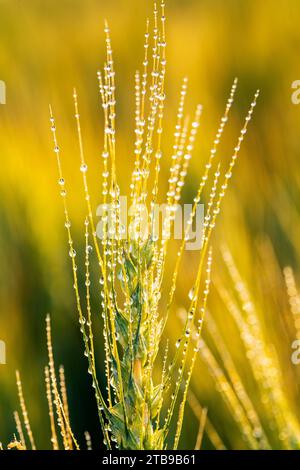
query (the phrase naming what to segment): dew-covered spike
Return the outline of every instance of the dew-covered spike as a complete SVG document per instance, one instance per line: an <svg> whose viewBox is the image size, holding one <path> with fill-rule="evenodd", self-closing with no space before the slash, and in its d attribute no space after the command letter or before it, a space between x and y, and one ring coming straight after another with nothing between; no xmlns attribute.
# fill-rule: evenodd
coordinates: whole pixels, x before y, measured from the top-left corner
<svg viewBox="0 0 300 470"><path fill-rule="evenodd" d="M34 439L29 419L24 397L23 392L22 384L19 371L16 371L16 380L18 392L19 400L23 418L24 425L30 442L31 448L32 450L36 450L35 440Z"/></svg>

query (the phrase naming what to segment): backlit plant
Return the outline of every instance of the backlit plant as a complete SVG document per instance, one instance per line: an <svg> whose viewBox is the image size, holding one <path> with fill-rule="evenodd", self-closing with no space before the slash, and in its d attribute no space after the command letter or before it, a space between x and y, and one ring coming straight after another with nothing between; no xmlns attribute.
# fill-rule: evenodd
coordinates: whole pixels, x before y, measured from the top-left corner
<svg viewBox="0 0 300 470"><path fill-rule="evenodd" d="M112 207L112 224L108 226L105 212L101 214L101 225L104 229L103 236L99 240L88 184L88 166L85 156L80 121L77 91L73 93L79 148L80 162L87 212L85 224L85 295L83 300L78 275L77 256L72 236L67 200L67 192L54 116L50 107L50 122L59 174L58 182L63 203L78 315L84 344L84 351L95 394L99 418L105 444L108 449L177 449L181 434L190 381L199 349L201 332L209 291L212 259L211 236L258 96L256 92L232 155L224 172L216 158L216 154L233 102L237 84L235 79L193 202L193 208L180 244L175 248L165 234L171 230L181 197L200 121L202 107L198 105L191 121L185 110L187 79L183 79L172 150L172 159L165 202L167 210L161 237L154 236L153 227L154 207L158 200L160 169L163 156L162 144L165 98L166 45L165 22L165 5L163 0L159 12L155 5L153 24L147 21L142 71L135 74L135 136L133 169L130 187L130 201L137 210L131 217L132 237L125 237L120 212L120 189L117 175L115 75L109 27L105 25L107 55L103 71L98 73L99 92L104 115L102 194L102 205ZM189 304L180 337L174 347L165 340L165 327L173 310L176 287L180 281L180 266L198 205L203 201L204 187L208 194L203 226L201 249L197 252L198 264L196 278L187 300ZM47 338L49 362L45 372L53 448L80 449L71 427L62 368L57 380L52 349L50 319L47 315ZM103 322L106 390L100 390L96 362L100 360L95 354L93 320L101 311ZM92 312L90 287L94 279L90 267L96 259L99 269L99 310ZM21 382L18 374L18 385L24 423L32 448L35 447L23 396ZM166 262L175 256L175 260L170 289L165 293ZM20 419L17 413L15 417L19 436L18 445L27 448ZM141 207L147 207L146 238L142 221ZM172 436L172 419L177 423ZM203 431L200 425L198 445ZM86 438L89 448L91 440L87 433ZM130 164L131 156L123 156Z"/></svg>

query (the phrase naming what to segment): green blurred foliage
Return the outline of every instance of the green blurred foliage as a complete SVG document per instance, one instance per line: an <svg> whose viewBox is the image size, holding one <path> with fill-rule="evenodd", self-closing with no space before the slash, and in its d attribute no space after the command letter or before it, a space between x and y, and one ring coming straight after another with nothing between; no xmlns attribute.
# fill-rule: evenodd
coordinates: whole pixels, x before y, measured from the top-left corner
<svg viewBox="0 0 300 470"><path fill-rule="evenodd" d="M0 366L1 439L10 439L14 431L12 411L18 406L14 372L17 367L21 373L33 429L40 446L49 446L48 417L43 378L43 368L46 362L44 319L47 312L52 313L54 345L57 361L65 365L71 405L72 421L81 441L85 428L97 435L98 425L78 329L61 202L58 195L56 168L49 131L48 105L51 101L55 112L76 240L80 244L85 213L72 101L72 86L78 87L85 147L94 202L99 201L101 178L102 117L98 97L96 72L104 60L103 22L106 17L111 27L117 82L117 162L122 188L126 188L133 161L134 71L142 65L144 21L152 12L152 2L136 0L27 0L0 0L0 79L7 83L7 104L0 107L0 149L1 161L0 184L0 336L7 343L7 366ZM203 121L184 194L187 202L193 197L234 77L239 77L239 87L233 112L220 153L225 165L229 158L248 106L256 89L260 88L261 94L220 219L215 242L226 241L238 259L241 270L262 306L265 300L264 279L257 242L264 233L272 240L280 268L290 262L296 269L299 250L299 207L300 108L291 103L291 83L299 78L300 12L298 0L182 0L167 2L168 59L167 94L162 180L167 179L180 82L186 74L189 78L188 106L192 112L198 101L204 105ZM212 420L229 447L236 448L244 445L227 410L217 394L204 366L199 363L193 385L199 397L212 410ZM274 330L270 335L286 360L289 346L280 330L280 307L277 303L265 318ZM193 283L189 256L181 271L183 282L178 293L177 305L186 304L186 293ZM212 292L212 303L222 326L222 310ZM185 434L182 447L193 447L190 432ZM175 339L180 327L172 325L167 332ZM197 424L189 411L186 419L193 424L196 440ZM214 270L223 270L217 253ZM231 345L238 357L239 339ZM255 385L245 375L245 380L254 389ZM101 367L101 343L98 347ZM290 399L297 400L296 390ZM99 344L101 340L101 327L99 323Z"/></svg>

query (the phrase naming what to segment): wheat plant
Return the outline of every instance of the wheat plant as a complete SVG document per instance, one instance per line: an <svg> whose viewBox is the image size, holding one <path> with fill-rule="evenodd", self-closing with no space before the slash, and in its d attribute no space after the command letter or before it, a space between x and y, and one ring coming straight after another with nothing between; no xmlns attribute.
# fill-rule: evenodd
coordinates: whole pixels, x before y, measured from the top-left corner
<svg viewBox="0 0 300 470"><path fill-rule="evenodd" d="M211 236L258 96L256 92L232 155L222 171L217 156L217 151L233 102L238 83L235 79L196 193L186 229L179 244L173 245L167 236L172 230L190 162L201 117L202 107L197 105L192 120L185 109L187 79L183 79L171 154L171 164L167 192L165 196L166 215L160 236L154 235L154 209L159 197L160 168L163 155L162 145L165 98L166 48L166 27L165 4L162 0L159 11L155 4L153 21L147 20L142 71L135 74L135 133L133 171L129 189L131 202L135 210L130 216L130 236L125 236L120 211L120 189L117 176L118 158L116 143L116 118L115 75L109 26L105 23L105 35L107 55L103 71L98 72L99 93L104 116L102 195L102 207L112 207L110 227L107 223L108 214L104 211L101 215L102 238L99 240L88 182L88 168L81 129L78 98L76 89L73 94L80 162L87 213L85 224L85 290L83 294L78 278L77 255L72 235L67 196L67 186L63 170L61 149L58 141L55 118L50 106L50 121L59 175L58 181L63 205L79 322L92 385L94 389L99 419L105 446L109 449L178 449L187 400L198 413L199 405L189 388L191 378L201 343L200 338L209 291L212 262ZM174 315L176 287L181 280L181 263L198 205L203 199L204 187L208 193L203 226L201 248L195 255L198 265L195 281L187 299L187 312L183 321L182 332L175 345L169 344L165 336L167 320ZM49 363L45 370L45 378L53 449L80 449L71 426L63 368L57 377L52 347L50 315L46 320ZM195 433L196 448L200 448L205 424L212 441L218 448L225 448L208 418L206 410L201 410L199 433ZM104 354L99 358L95 355L93 320L100 312L103 322ZM17 378L23 421L31 448L35 448L19 374ZM18 438L12 445L27 448L19 415L15 414ZM99 309L92 311L90 290L92 281L99 286ZM100 388L97 364L105 360L106 390ZM166 264L175 258L171 285L167 287ZM91 263L99 265L98 280L92 274ZM91 437L86 433L87 448L91 448ZM146 220L142 212L144 207L148 208ZM123 156L130 165L131 155Z"/></svg>
<svg viewBox="0 0 300 470"><path fill-rule="evenodd" d="M246 357L242 364L247 364L247 371L252 373L257 389L255 393L241 375L237 358L230 352L230 342L222 335L222 325L214 318L213 311L207 311L203 335L199 347L199 356L216 384L216 388L220 394L238 428L243 441L248 448L253 450L264 449L299 449L300 441L300 429L299 420L295 414L291 400L287 391L285 372L281 367L278 352L264 330L260 314L266 307L254 298L240 272L227 246L221 246L221 252L228 275L228 280L225 285L223 278L218 273L214 274L213 283L215 291L221 302L221 310L225 315L227 323L232 321L242 344ZM289 301L294 319L296 333L298 338L299 296L292 268L286 267L283 272L287 287ZM269 252L268 247L264 243L263 250L269 266L277 262ZM271 304L271 298L265 297L265 302L270 310L276 312ZM280 279L280 290L284 291L283 279ZM181 321L184 322L184 314L180 313ZM197 337L194 329L193 336Z"/></svg>

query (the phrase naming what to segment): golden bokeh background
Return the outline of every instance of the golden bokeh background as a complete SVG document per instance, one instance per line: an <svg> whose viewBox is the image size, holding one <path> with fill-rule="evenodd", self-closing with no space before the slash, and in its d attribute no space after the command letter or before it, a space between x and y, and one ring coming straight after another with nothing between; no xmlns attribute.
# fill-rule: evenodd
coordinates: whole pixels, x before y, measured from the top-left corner
<svg viewBox="0 0 300 470"><path fill-rule="evenodd" d="M46 362L45 314L52 314L54 345L57 361L65 364L74 428L81 437L85 428L91 431L97 445L98 424L83 356L72 285L62 206L57 187L57 172L49 128L48 104L52 104L55 113L76 243L81 244L85 211L72 99L73 86L78 90L85 147L94 204L100 200L102 133L103 123L98 93L96 73L105 58L103 26L105 17L110 23L116 72L117 96L117 169L122 189L127 187L133 162L134 90L134 72L142 66L144 21L152 13L152 2L136 0L0 0L0 79L6 82L8 102L0 107L0 337L7 345L7 366L0 365L0 440L4 443L12 439L14 431L13 411L18 405L14 370L20 369L34 433L41 448L49 446L47 405L44 391L43 368ZM185 202L191 201L202 173L234 76L240 79L234 107L219 154L226 165L255 91L259 87L261 94L227 194L214 238L214 271L227 283L219 248L224 242L228 245L257 305L267 339L276 348L284 375L286 393L294 416L300 420L298 377L300 373L290 360L293 325L290 319L282 272L283 266L292 265L297 277L299 255L300 107L291 103L291 83L299 78L300 14L299 0L168 0L167 5L167 91L162 180L168 176L180 84L184 75L189 77L188 108L192 111L198 102L204 105L202 122L184 194ZM229 448L246 448L241 434L208 373L206 366L199 361L192 386L200 402L207 405L211 420ZM226 312L212 286L210 308L228 342L250 396L259 408L255 385ZM181 282L177 298L177 307L186 304L186 292L192 285L193 261L188 257L181 270ZM198 426L194 415L188 409L181 447L193 448ZM181 324L174 314L168 332L175 342ZM99 324L99 355L101 355L101 333ZM273 446L281 446L276 435Z"/></svg>

